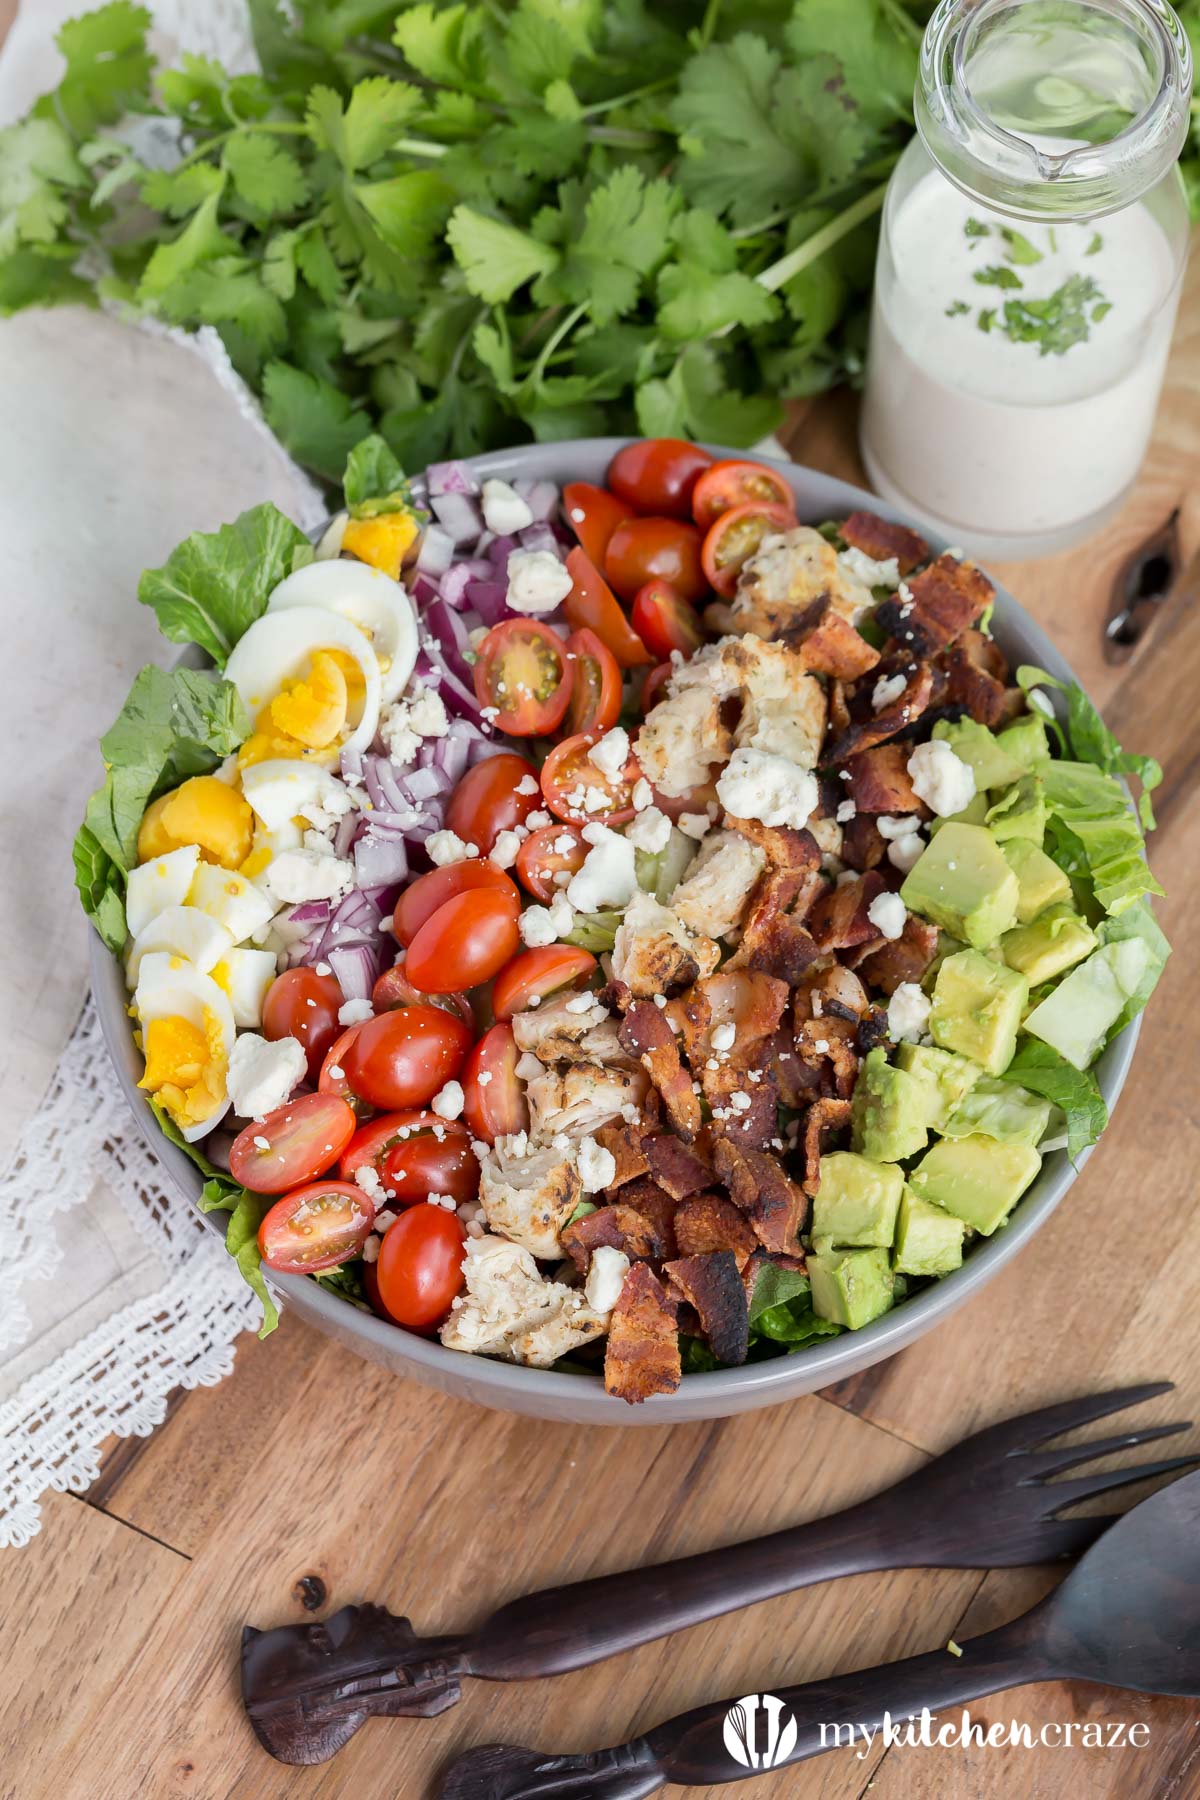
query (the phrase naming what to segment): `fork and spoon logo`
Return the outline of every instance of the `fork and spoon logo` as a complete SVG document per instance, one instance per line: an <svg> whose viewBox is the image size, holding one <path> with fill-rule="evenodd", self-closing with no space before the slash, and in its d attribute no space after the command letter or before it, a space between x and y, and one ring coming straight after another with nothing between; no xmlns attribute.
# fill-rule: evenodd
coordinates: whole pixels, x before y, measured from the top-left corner
<svg viewBox="0 0 1200 1800"><path fill-rule="evenodd" d="M728 1708L723 1723L723 1738L726 1749L735 1762L748 1769L763 1770L775 1767L785 1762L795 1747L798 1734L797 1723L789 1708L774 1694L765 1693L745 1695Z"/></svg>

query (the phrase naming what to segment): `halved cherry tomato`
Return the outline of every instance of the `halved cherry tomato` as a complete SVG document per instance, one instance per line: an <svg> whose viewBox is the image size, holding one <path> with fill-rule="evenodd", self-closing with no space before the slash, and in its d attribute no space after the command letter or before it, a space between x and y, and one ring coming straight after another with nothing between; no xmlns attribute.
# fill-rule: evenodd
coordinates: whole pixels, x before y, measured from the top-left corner
<svg viewBox="0 0 1200 1800"><path fill-rule="evenodd" d="M474 1197L479 1184L479 1164L470 1147L470 1133L458 1120L443 1120L431 1112L417 1110L385 1114L360 1127L342 1155L339 1173L343 1180L353 1180L357 1169L368 1165L375 1168L383 1180L386 1201L406 1206L425 1200L430 1192L450 1194L460 1203Z"/></svg>
<svg viewBox="0 0 1200 1800"><path fill-rule="evenodd" d="M503 752L484 759L466 772L455 787L445 812L445 826L466 842L474 843L485 858L500 832L523 823L529 812L536 809L539 803L536 787L526 794L517 790L532 777L535 784L538 772L532 763L515 753Z"/></svg>
<svg viewBox="0 0 1200 1800"><path fill-rule="evenodd" d="M462 1117L473 1136L490 1144L498 1137L529 1129L529 1113L523 1085L516 1073L516 1065L520 1057L511 1025L504 1021L492 1026L476 1044L462 1070L461 1078L465 1099Z"/></svg>
<svg viewBox="0 0 1200 1800"><path fill-rule="evenodd" d="M646 674L641 690L640 705L643 716L649 713L666 695L666 686L675 670L670 660L658 664Z"/></svg>
<svg viewBox="0 0 1200 1800"><path fill-rule="evenodd" d="M701 474L692 493L692 515L696 524L706 533L719 515L737 506L748 503L783 505L794 512L795 503L792 491L782 473L754 461L718 460Z"/></svg>
<svg viewBox="0 0 1200 1800"><path fill-rule="evenodd" d="M381 1110L424 1106L459 1071L471 1045L472 1033L462 1021L433 1006L411 1006L376 1016L357 1027L354 1037L342 1053L342 1066L351 1090Z"/></svg>
<svg viewBox="0 0 1200 1800"><path fill-rule="evenodd" d="M714 783L710 781L689 789L679 796L667 796L658 789L654 789L654 805L675 823L686 814L698 815L706 812L710 803L716 803L717 797Z"/></svg>
<svg viewBox="0 0 1200 1800"><path fill-rule="evenodd" d="M283 1273L310 1273L330 1268L360 1253L374 1220L374 1207L356 1184L324 1179L288 1192L270 1208L259 1225L258 1242L261 1258L270 1268Z"/></svg>
<svg viewBox="0 0 1200 1800"><path fill-rule="evenodd" d="M557 818L582 825L593 821L611 825L626 822L634 816L632 789L639 775L632 758L620 776L612 780L589 758L589 750L599 740L595 733L584 733L564 740L552 750L543 765L541 779L546 806ZM603 804L587 805L584 801L598 801L602 796Z"/></svg>
<svg viewBox="0 0 1200 1800"><path fill-rule="evenodd" d="M609 539L617 524L631 515L634 509L604 488L583 482L567 484L563 490L563 508L568 522L590 560L596 564L602 564Z"/></svg>
<svg viewBox="0 0 1200 1800"><path fill-rule="evenodd" d="M511 882L511 895L489 888L478 888L457 895L440 907L418 932L409 948L406 963L408 979L420 991L432 992L450 990L460 993L490 980L515 955L519 947L520 898Z"/></svg>
<svg viewBox="0 0 1200 1800"><path fill-rule="evenodd" d="M462 1266L465 1230L455 1214L439 1206L421 1204L410 1207L391 1225L383 1237L375 1266L378 1295L384 1309L392 1321L415 1332L428 1333L440 1324L463 1285Z"/></svg>
<svg viewBox="0 0 1200 1800"><path fill-rule="evenodd" d="M565 734L574 735L584 731L605 732L617 723L620 714L622 694L621 669L614 655L590 629L572 632L566 643L566 653L573 670L571 697L562 723Z"/></svg>
<svg viewBox="0 0 1200 1800"><path fill-rule="evenodd" d="M631 621L648 648L657 656L668 659L674 650L690 657L703 641L703 633L699 618L693 606L681 598L667 582L655 578L643 585L635 596L631 613Z"/></svg>
<svg viewBox="0 0 1200 1800"><path fill-rule="evenodd" d="M635 441L617 452L609 466L606 477L608 486L617 497L639 512L682 518L689 518L692 493L698 479L712 463L711 455L694 443L672 437Z"/></svg>
<svg viewBox="0 0 1200 1800"><path fill-rule="evenodd" d="M698 600L707 592L708 583L702 561L702 538L695 525L668 518L644 517L626 521L617 527L609 543L605 561L605 574L615 592L623 599L632 600L643 585L656 578L666 581L686 600Z"/></svg>
<svg viewBox="0 0 1200 1800"><path fill-rule="evenodd" d="M704 538L702 554L704 572L713 590L726 599L734 593L742 566L756 551L765 536L787 531L795 525L795 513L790 507L754 502L748 502L721 513Z"/></svg>
<svg viewBox="0 0 1200 1800"><path fill-rule="evenodd" d="M408 979L403 954L391 969L385 970L374 984L371 998L374 1009L377 1013L415 1004L426 1004L438 1006L473 1028L475 1023L474 1013L465 995L449 993L420 993Z"/></svg>
<svg viewBox="0 0 1200 1800"><path fill-rule="evenodd" d="M547 735L560 724L570 699L574 670L565 657L562 639L550 628L528 619L508 619L493 628L480 643L474 668L475 691L482 707L497 709L492 722L498 731L517 736Z"/></svg>
<svg viewBox="0 0 1200 1800"><path fill-rule="evenodd" d="M528 1008L535 996L539 1001L559 989L571 985L592 974L597 966L595 957L586 950L563 944L528 949L516 956L500 973L494 982L492 1004L497 1021L510 1020L515 1014Z"/></svg>
<svg viewBox="0 0 1200 1800"><path fill-rule="evenodd" d="M336 1162L354 1134L357 1119L348 1101L331 1094L318 1092L290 1101L244 1129L230 1147L230 1170L234 1180L252 1191L264 1194L281 1194L322 1174Z"/></svg>
<svg viewBox="0 0 1200 1800"><path fill-rule="evenodd" d="M589 850L577 826L560 822L537 830L523 842L517 856L516 871L521 883L534 898L547 904L566 883L554 879L561 874L571 875L581 867ZM562 847L570 839L569 849Z"/></svg>
<svg viewBox="0 0 1200 1800"><path fill-rule="evenodd" d="M320 1093L335 1095L348 1103L360 1120L371 1113L372 1107L366 1099L353 1090L345 1066L345 1058L362 1027L361 1023L351 1026L338 1037L326 1054L320 1073L318 1085Z"/></svg>
<svg viewBox="0 0 1200 1800"><path fill-rule="evenodd" d="M340 1031L338 1012L345 999L339 984L331 974L320 975L310 966L283 971L271 984L263 1002L262 1035L272 1042L287 1036L295 1038L305 1050L308 1062L308 1080L316 1081L326 1052Z"/></svg>
<svg viewBox="0 0 1200 1800"><path fill-rule="evenodd" d="M434 869L418 877L400 896L393 915L393 924L397 940L406 947L411 944L420 929L447 900L472 889L495 889L520 899L515 885L507 875L494 864L482 858L473 858Z"/></svg>
<svg viewBox="0 0 1200 1800"><path fill-rule="evenodd" d="M650 654L630 625L608 585L583 551L577 548L568 553L566 565L574 583L563 604L563 611L574 633L587 628L608 648L623 669L652 661Z"/></svg>

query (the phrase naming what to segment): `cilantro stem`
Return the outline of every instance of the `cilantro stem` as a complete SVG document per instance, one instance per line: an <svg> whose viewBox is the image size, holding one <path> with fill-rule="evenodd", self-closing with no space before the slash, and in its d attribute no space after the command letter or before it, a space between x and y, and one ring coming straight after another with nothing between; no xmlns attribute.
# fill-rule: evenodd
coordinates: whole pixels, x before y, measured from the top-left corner
<svg viewBox="0 0 1200 1800"><path fill-rule="evenodd" d="M882 207L888 183L881 183L859 199L785 255L763 269L754 279L769 291L777 290Z"/></svg>
<svg viewBox="0 0 1200 1800"><path fill-rule="evenodd" d="M639 99L667 89L674 89L677 85L674 77L664 77L583 108L579 116L585 118L597 117Z"/></svg>
<svg viewBox="0 0 1200 1800"><path fill-rule="evenodd" d="M589 141L626 147L652 149L658 146L663 134L653 132L615 127L598 126L589 130L588 134Z"/></svg>
<svg viewBox="0 0 1200 1800"><path fill-rule="evenodd" d="M721 8L722 0L708 0L699 31L698 36L700 48L706 47L711 41L715 31Z"/></svg>
<svg viewBox="0 0 1200 1800"><path fill-rule="evenodd" d="M588 308L585 302L573 308L560 322L541 350L526 380L530 384L535 385L539 382L553 354L566 337L586 314Z"/></svg>
<svg viewBox="0 0 1200 1800"><path fill-rule="evenodd" d="M309 127L305 122L281 121L250 121L215 134L193 148L170 172L175 173L190 166L241 132L259 132L264 131L282 134L299 135L308 133Z"/></svg>

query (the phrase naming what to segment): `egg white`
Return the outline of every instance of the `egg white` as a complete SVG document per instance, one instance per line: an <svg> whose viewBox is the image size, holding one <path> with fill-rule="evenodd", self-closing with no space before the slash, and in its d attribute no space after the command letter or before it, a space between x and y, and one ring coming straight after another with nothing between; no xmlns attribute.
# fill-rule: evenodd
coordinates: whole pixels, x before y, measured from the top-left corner
<svg viewBox="0 0 1200 1800"><path fill-rule="evenodd" d="M328 608L298 604L268 611L252 624L235 645L225 668L225 677L234 685L254 720L288 683L305 675L318 651L334 649L346 652L360 666L365 688L363 708L343 747L359 751L367 749L377 731L381 698L380 665L368 636L348 618Z"/></svg>
<svg viewBox="0 0 1200 1800"><path fill-rule="evenodd" d="M182 957L152 950L142 957L134 1003L142 1027L156 1019L181 1018L204 1031L206 1008L218 1022L222 1052L226 1070L236 1034L233 1013L229 998L216 982ZM186 1141L195 1142L213 1129L229 1109L230 1102L227 1098L204 1120L181 1131Z"/></svg>
<svg viewBox="0 0 1200 1800"><path fill-rule="evenodd" d="M334 558L316 561L291 574L274 589L268 601L268 613L301 607L327 609L357 626L371 642L381 669L381 702L386 705L398 699L412 674L418 651L418 632L414 606L405 587L382 571L360 561Z"/></svg>

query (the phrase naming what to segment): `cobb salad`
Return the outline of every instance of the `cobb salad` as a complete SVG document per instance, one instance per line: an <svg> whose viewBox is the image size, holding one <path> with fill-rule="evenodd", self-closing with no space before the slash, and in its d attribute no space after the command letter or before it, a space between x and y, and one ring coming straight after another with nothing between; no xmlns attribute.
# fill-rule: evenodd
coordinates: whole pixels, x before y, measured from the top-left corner
<svg viewBox="0 0 1200 1800"><path fill-rule="evenodd" d="M227 1246L275 1319L262 1268L310 1275L351 1302L459 1352L601 1373L608 1391L632 1403L676 1387L685 1373L783 1353L872 1322L1003 1226L1052 1149L1078 1156L1106 1123L1092 1064L1146 1001L1167 958L1143 847L1157 765L1121 751L1084 695L1032 667L1011 671L989 631L993 586L977 566L870 512L805 525L779 469L669 440L635 441L617 452L605 485L479 479L467 464L439 464L410 485L380 438L351 453L343 507L316 545L269 505L186 541L138 590L170 640L194 644L215 667L145 668L102 746L107 772L75 843L83 906L125 968L149 1104L206 1175L202 1206L228 1212Z"/></svg>

